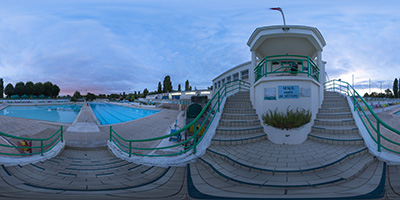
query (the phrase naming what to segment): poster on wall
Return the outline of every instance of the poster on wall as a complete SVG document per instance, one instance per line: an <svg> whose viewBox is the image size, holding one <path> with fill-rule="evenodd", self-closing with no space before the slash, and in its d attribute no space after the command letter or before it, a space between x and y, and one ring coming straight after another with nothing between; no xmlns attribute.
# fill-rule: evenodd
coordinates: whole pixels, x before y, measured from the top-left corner
<svg viewBox="0 0 400 200"><path fill-rule="evenodd" d="M276 100L276 89L275 87L273 88L265 88L264 93L264 100Z"/></svg>
<svg viewBox="0 0 400 200"><path fill-rule="evenodd" d="M310 97L311 95L311 88L300 88L300 97Z"/></svg>
<svg viewBox="0 0 400 200"><path fill-rule="evenodd" d="M279 99L298 99L299 97L299 86L278 86Z"/></svg>

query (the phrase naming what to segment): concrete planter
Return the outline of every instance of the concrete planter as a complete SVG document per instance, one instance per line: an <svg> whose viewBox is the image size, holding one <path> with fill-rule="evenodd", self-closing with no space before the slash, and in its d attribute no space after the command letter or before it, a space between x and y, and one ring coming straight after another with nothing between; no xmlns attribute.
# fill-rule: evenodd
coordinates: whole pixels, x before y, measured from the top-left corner
<svg viewBox="0 0 400 200"><path fill-rule="evenodd" d="M268 136L268 139L272 142L276 144L300 144L304 142L307 138L308 134L312 131L311 130L313 124L314 123L310 122L300 127L287 130L278 129L274 127L263 124L264 129Z"/></svg>

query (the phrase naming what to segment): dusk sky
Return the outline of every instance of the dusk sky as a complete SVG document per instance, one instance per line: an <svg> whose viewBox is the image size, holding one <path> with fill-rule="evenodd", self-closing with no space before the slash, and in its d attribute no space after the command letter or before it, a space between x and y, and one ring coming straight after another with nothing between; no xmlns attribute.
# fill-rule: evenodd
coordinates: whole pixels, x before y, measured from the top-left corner
<svg viewBox="0 0 400 200"><path fill-rule="evenodd" d="M356 87L361 94L368 92L368 80L371 78L373 91L380 92L380 81L384 90L392 87L394 78L400 78L400 0L382 1L362 0L358 1L338 0L325 1L317 0L302 1L272 0L249 0L245 1L233 0L156 0L1 0L0 5L0 78L4 79L5 84L30 81L37 82L51 81L61 87L61 95L71 94L75 91L107 94L148 90L153 91L157 89L157 85L166 75L170 75L175 90L180 83L184 88L184 82L188 79L193 88L205 89L212 84L211 80L223 72L237 65L250 60L250 51L246 43L251 34L257 27L283 24L280 12L268 10L272 7L281 7L284 11L287 25L304 25L317 27L324 37L327 44L323 52L323 60L327 61L326 70L330 79L340 78L351 83L354 74Z"/></svg>

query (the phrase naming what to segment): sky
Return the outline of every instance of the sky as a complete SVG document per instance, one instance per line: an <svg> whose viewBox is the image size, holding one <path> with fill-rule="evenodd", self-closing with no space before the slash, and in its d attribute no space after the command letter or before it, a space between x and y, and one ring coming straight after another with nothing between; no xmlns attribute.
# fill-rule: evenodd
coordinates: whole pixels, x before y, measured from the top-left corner
<svg viewBox="0 0 400 200"><path fill-rule="evenodd" d="M392 87L394 78L400 78L400 1L394 0L377 1L373 0L307 0L243 0L121 0L1 0L0 5L0 78L4 79L5 84L31 81L35 83L50 81L61 88L61 95L73 94L74 92L102 94L142 91L146 88L150 91L156 90L158 84L168 74L171 78L173 89L177 89L180 83L183 89L186 79L193 88L204 89L212 85L212 79L229 69L251 59L250 49L246 44L253 31L258 27L282 24L281 14L268 8L282 7L288 25L304 25L316 27L320 30L327 44L323 51L323 60L327 62L326 70L330 79L341 79L350 83L354 74L354 84L359 93L369 92L369 79L373 91L379 92Z"/></svg>

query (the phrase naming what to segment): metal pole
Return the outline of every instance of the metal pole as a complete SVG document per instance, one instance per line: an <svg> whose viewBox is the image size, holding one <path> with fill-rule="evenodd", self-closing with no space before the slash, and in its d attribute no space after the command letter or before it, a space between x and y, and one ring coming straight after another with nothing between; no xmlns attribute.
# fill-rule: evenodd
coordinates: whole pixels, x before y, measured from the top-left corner
<svg viewBox="0 0 400 200"><path fill-rule="evenodd" d="M61 142L63 142L63 126L61 126Z"/></svg>

